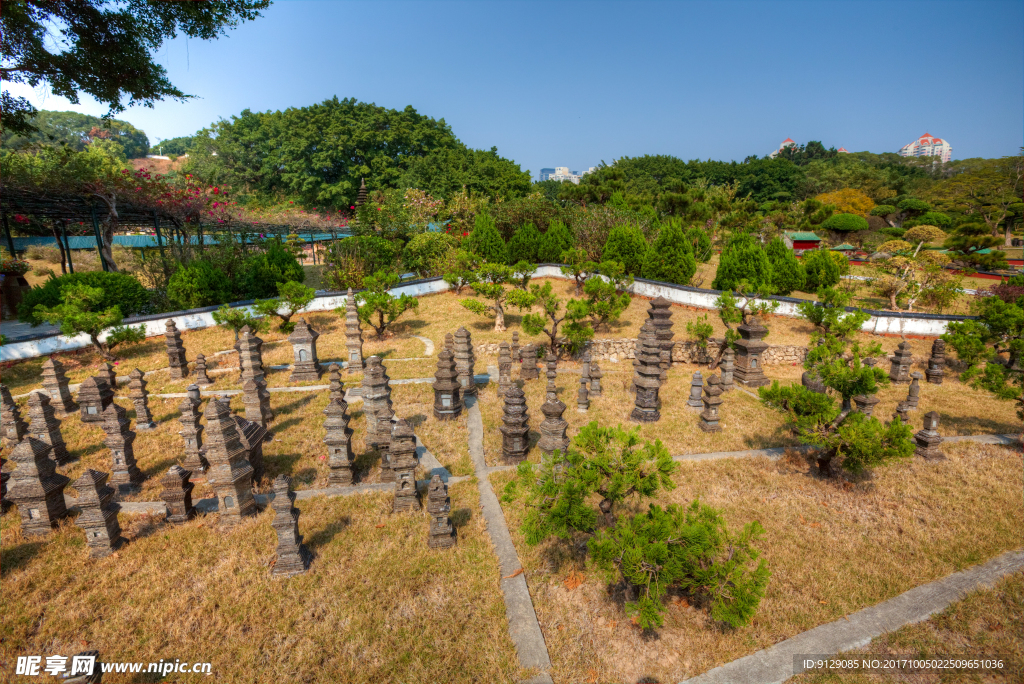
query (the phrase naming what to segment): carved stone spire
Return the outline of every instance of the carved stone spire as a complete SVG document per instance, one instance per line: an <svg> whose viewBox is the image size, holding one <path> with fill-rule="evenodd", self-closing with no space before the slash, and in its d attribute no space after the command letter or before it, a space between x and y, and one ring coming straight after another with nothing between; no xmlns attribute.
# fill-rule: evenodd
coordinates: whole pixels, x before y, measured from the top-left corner
<svg viewBox="0 0 1024 684"><path fill-rule="evenodd" d="M78 410L78 406L73 400L63 365L51 355L43 364L42 371L44 388L49 393L52 405L58 416L63 417Z"/></svg>
<svg viewBox="0 0 1024 684"><path fill-rule="evenodd" d="M201 387L206 387L211 386L215 383L209 378L207 371L206 357L202 354L197 354L195 365L196 377L196 384Z"/></svg>
<svg viewBox="0 0 1024 684"><path fill-rule="evenodd" d="M307 324L305 318L301 318L288 339L293 347L293 370L289 378L289 382L310 381L318 381L323 371L318 360L316 339L321 335Z"/></svg>
<svg viewBox="0 0 1024 684"><path fill-rule="evenodd" d="M87 469L81 477L73 483L78 495L78 505L82 512L75 520L75 524L85 532L87 545L89 549L90 557L98 558L106 557L128 542L122 535L117 516L120 506L113 502L115 490L106 484L109 477L107 473Z"/></svg>
<svg viewBox="0 0 1024 684"><path fill-rule="evenodd" d="M360 372L364 369L363 350L363 338L356 304L352 289L350 287L347 292L345 321L346 329L346 345L348 353L348 374Z"/></svg>
<svg viewBox="0 0 1024 684"><path fill-rule="evenodd" d="M28 425L21 417L20 410L6 385L0 384L0 418L0 424L2 431L0 443L5 446L13 446L19 443L28 432Z"/></svg>
<svg viewBox="0 0 1024 684"><path fill-rule="evenodd" d="M83 422L103 422L103 412L113 403L113 391L105 381L97 377L90 377L81 383L79 390L78 399L80 410L80 417Z"/></svg>
<svg viewBox="0 0 1024 684"><path fill-rule="evenodd" d="M237 426L226 403L216 400L210 400L205 411L206 425L206 457L209 463L208 482L216 492L221 520L232 524L244 517L256 515L257 509L252 493L252 478L253 470L246 458L246 452L238 435Z"/></svg>
<svg viewBox="0 0 1024 684"><path fill-rule="evenodd" d="M464 327L460 327L455 334L454 353L459 382L461 386L463 397L476 396L477 392L474 367L475 355L473 350L471 334Z"/></svg>
<svg viewBox="0 0 1024 684"><path fill-rule="evenodd" d="M70 480L66 476L56 473L56 463L49 457L50 446L31 437L26 437L14 447L10 459L16 466L11 476L7 496L8 500L17 505L21 521L21 527L24 534L45 534L68 514L65 503L64 490Z"/></svg>
<svg viewBox="0 0 1024 684"><path fill-rule="evenodd" d="M146 389L147 382L142 371L136 368L129 375L129 396L133 402L136 412L136 430L148 430L156 428L156 424L153 420L148 405L148 392Z"/></svg>
<svg viewBox="0 0 1024 684"><path fill-rule="evenodd" d="M179 524L186 522L196 516L197 512L192 503L191 495L195 485L190 482L191 471L174 464L161 479L161 484L163 488L160 493L160 498L167 505L168 513L166 520L171 523Z"/></svg>
<svg viewBox="0 0 1024 684"><path fill-rule="evenodd" d="M274 499L269 503L275 514L272 525L277 535L278 541L275 561L272 572L274 576L287 577L307 572L313 556L302 542L303 538L299 532L298 523L300 512L294 505L295 494L292 490L290 478L282 474L277 477L273 484Z"/></svg>
<svg viewBox="0 0 1024 684"><path fill-rule="evenodd" d="M170 378L175 380L182 379L188 376L188 366L186 358L186 352L179 332L173 319L169 319L165 325L165 336L167 353L169 361L169 368Z"/></svg>
<svg viewBox="0 0 1024 684"><path fill-rule="evenodd" d="M48 396L40 392L31 392L28 403L29 433L35 438L51 446L53 451L52 455L57 465L62 465L70 460L61 431L61 421L55 417L55 413Z"/></svg>
<svg viewBox="0 0 1024 684"><path fill-rule="evenodd" d="M390 449L391 465L394 473L395 493L393 512L420 510L421 506L416 489L415 470L417 465L415 435L412 429L404 419L400 419L394 423Z"/></svg>
<svg viewBox="0 0 1024 684"><path fill-rule="evenodd" d="M502 453L505 464L516 464L526 459L529 447L528 438L529 429L528 422L528 415L525 396L522 390L517 385L513 385L506 394L504 398L503 424L500 429L503 435Z"/></svg>
<svg viewBox="0 0 1024 684"><path fill-rule="evenodd" d="M104 442L111 452L112 464L111 484L115 485L119 492L126 493L138 490L145 477L137 466L133 446L137 434L129 429L130 423L125 409L113 402L104 412L102 427L106 435Z"/></svg>
<svg viewBox="0 0 1024 684"><path fill-rule="evenodd" d="M461 393L461 386L457 379L457 371L454 358L450 350L446 348L439 352L435 381L432 385L435 397L433 411L435 418L442 420L451 420L461 416L464 404Z"/></svg>
<svg viewBox="0 0 1024 684"><path fill-rule="evenodd" d="M352 484L354 479L353 473L354 457L351 445L351 439L353 431L349 426L348 404L344 401L343 397L333 398L332 396L323 412L326 417L324 424L326 435L324 441L328 449L328 463L330 470L328 481L329 486L347 486Z"/></svg>
<svg viewBox="0 0 1024 684"><path fill-rule="evenodd" d="M433 474L428 489L428 502L427 509L431 517L428 540L428 547L432 549L450 548L456 544L456 532L449 518L450 510L450 500L446 485L438 474Z"/></svg>
<svg viewBox="0 0 1024 684"><path fill-rule="evenodd" d="M567 406L557 398L556 377L557 359L550 351L545 359L547 368L546 374L547 378L546 399L541 408L544 418L539 426L541 435L538 446L545 458L550 458L557 449L563 456L568 448L570 441L567 435L568 423L562 417Z"/></svg>
<svg viewBox="0 0 1024 684"><path fill-rule="evenodd" d="M183 466L198 478L204 475L208 468L208 464L205 458L202 441L202 434L205 428L200 423L202 415L200 410L201 398L199 387L191 384L187 389L188 395L179 406L180 415L179 422L183 428L177 433L183 437L185 456L183 460Z"/></svg>

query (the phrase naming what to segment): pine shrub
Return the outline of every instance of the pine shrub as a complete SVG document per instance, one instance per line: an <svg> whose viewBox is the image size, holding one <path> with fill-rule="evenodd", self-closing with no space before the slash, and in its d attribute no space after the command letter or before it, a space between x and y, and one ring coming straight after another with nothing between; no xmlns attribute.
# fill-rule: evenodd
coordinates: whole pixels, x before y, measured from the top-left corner
<svg viewBox="0 0 1024 684"><path fill-rule="evenodd" d="M543 235L541 239L536 262L543 263L561 263L562 253L573 248L574 243L572 235L569 229L563 222L557 220L551 222L547 230Z"/></svg>
<svg viewBox="0 0 1024 684"><path fill-rule="evenodd" d="M622 263L627 273L631 275L638 275L642 272L648 249L648 245L641 228L625 224L613 227L605 244L602 256L602 262L613 261Z"/></svg>
<svg viewBox="0 0 1024 684"><path fill-rule="evenodd" d="M231 284L224 272L209 261L197 260L181 267L172 275L168 283L167 296L172 305L179 310L185 310L221 304L231 301L232 297Z"/></svg>
<svg viewBox="0 0 1024 684"><path fill-rule="evenodd" d="M804 269L792 250L788 248L780 237L776 237L766 246L766 251L771 267L772 278L771 283L774 293L779 295L786 296L796 290L803 290L805 279Z"/></svg>
<svg viewBox="0 0 1024 684"><path fill-rule="evenodd" d="M150 305L150 294L133 275L117 272L89 271L52 277L40 286L35 286L25 293L18 310L19 320L36 325L44 322L36 312L36 305L51 307L62 304L64 291L73 286L82 285L101 289L103 296L95 305L96 310L103 310L117 306L123 316L128 317L148 312Z"/></svg>
<svg viewBox="0 0 1024 684"><path fill-rule="evenodd" d="M752 235L744 233L738 233L732 237L722 253L712 288L725 291L733 291L744 281L756 290L772 287L772 269L766 252Z"/></svg>
<svg viewBox="0 0 1024 684"><path fill-rule="evenodd" d="M649 249L642 270L642 276L647 279L682 285L689 285L696 270L696 262L689 242L678 220L668 220L662 227L656 239Z"/></svg>
<svg viewBox="0 0 1024 684"><path fill-rule="evenodd" d="M804 252L803 257L803 264L806 276L806 285L807 291L814 291L822 287L832 287L839 283L841 273L839 265L831 256L830 250L824 249L817 249Z"/></svg>
<svg viewBox="0 0 1024 684"><path fill-rule="evenodd" d="M508 255L509 263L516 263L522 261L537 263L541 244L541 234L532 223L527 223L514 233L508 243Z"/></svg>
<svg viewBox="0 0 1024 684"><path fill-rule="evenodd" d="M492 218L487 213L481 213L476 216L473 230L466 241L467 248L481 257L487 262L501 264L508 264L508 251L507 246L497 229Z"/></svg>

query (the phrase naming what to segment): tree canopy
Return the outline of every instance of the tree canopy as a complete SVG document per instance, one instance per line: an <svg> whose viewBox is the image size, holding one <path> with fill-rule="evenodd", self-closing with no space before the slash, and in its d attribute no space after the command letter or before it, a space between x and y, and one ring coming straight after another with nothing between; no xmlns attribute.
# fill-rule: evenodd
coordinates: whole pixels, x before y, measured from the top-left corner
<svg viewBox="0 0 1024 684"><path fill-rule="evenodd" d="M32 149L47 145L66 144L76 151L83 151L88 145L97 140L106 140L113 141L121 145L127 158L143 158L149 150L149 141L145 133L127 122L114 119L107 119L69 111L64 112L41 110L29 119L35 130L23 133L4 129L2 136L2 148L14 150Z"/></svg>

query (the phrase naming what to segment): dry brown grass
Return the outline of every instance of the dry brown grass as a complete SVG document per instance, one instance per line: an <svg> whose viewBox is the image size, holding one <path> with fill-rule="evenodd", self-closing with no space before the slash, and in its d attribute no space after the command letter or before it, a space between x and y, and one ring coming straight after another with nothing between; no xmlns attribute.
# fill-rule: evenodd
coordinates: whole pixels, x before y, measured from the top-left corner
<svg viewBox="0 0 1024 684"><path fill-rule="evenodd" d="M47 538L23 538L13 509L2 516L3 619L0 623L0 660L11 673L18 655L75 653L90 648L98 649L104 662L174 660L211 662L216 682L511 682L521 678L499 587L499 569L481 516L475 482L454 484L449 493L460 524L458 546L441 552L427 549L428 514L390 515L390 495L374 494L300 501L300 528L315 558L308 574L277 580L268 573L276 543L270 510L231 529L221 529L215 513L176 527L149 516L120 517L130 543L110 559L88 559L82 532L68 521ZM125 675L108 675L109 682L156 681ZM174 682L209 681L194 675L179 675Z"/></svg>
<svg viewBox="0 0 1024 684"><path fill-rule="evenodd" d="M1024 678L1024 573L1016 573L999 581L994 588L974 591L965 598L923 623L907 626L875 639L867 647L842 655L881 658L896 655L911 655L916 658L931 659L969 654L973 658L997 657L1005 662L1000 672L986 671L975 678L968 674L931 675L913 675L898 680L893 677L850 673L835 675L819 673L805 673L792 678L789 682L869 684L881 681L976 681L1018 683Z"/></svg>
<svg viewBox="0 0 1024 684"><path fill-rule="evenodd" d="M696 498L722 510L732 530L757 519L768 533L758 544L773 575L753 624L733 631L713 623L705 611L688 604L684 597L670 603L666 624L653 639L625 620L620 595L611 594L599 575L572 558L556 541L529 548L518 531L522 518L521 502L503 505L527 578L554 666L555 681L635 681L644 676L660 681L679 681L823 624L1019 546L1024 519L1022 459L1019 449L973 444L946 445L947 461L929 464L920 459L876 471L874 478L855 484L821 480L804 458L792 457L779 462L742 459L682 464L674 479L679 487L658 497L658 503L687 503ZM567 590L563 581L572 573L586 570L586 580L577 590ZM496 472L491 481L499 491L513 475Z"/></svg>

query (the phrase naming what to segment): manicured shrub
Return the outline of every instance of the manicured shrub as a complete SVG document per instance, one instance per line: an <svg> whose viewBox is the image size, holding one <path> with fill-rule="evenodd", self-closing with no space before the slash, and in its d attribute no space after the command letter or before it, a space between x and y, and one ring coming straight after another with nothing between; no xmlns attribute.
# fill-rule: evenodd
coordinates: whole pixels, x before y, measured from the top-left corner
<svg viewBox="0 0 1024 684"><path fill-rule="evenodd" d="M840 276L849 275L850 269L850 265L848 257L842 252L829 250L830 256L839 269Z"/></svg>
<svg viewBox="0 0 1024 684"><path fill-rule="evenodd" d="M897 213L898 209L897 206L885 204L883 205L877 205L871 210L870 215L882 217Z"/></svg>
<svg viewBox="0 0 1024 684"><path fill-rule="evenodd" d="M602 262L615 261L623 264L627 273L631 275L640 275L647 255L648 245L643 233L639 227L628 225L619 225L612 228L602 254Z"/></svg>
<svg viewBox="0 0 1024 684"><path fill-rule="evenodd" d="M919 216L903 222L902 226L909 229L921 225L930 225L935 226L947 231L953 227L953 219L943 212L929 211Z"/></svg>
<svg viewBox="0 0 1024 684"><path fill-rule="evenodd" d="M805 278L804 269L792 250L788 248L780 237L776 237L766 246L766 251L771 267L772 276L771 283L774 294L786 296L795 290L803 290Z"/></svg>
<svg viewBox="0 0 1024 684"><path fill-rule="evenodd" d="M821 287L831 287L839 283L841 273L839 266L832 257L830 251L825 249L804 251L803 258L803 264L806 276L805 286L807 291L815 291Z"/></svg>
<svg viewBox="0 0 1024 684"><path fill-rule="evenodd" d="M921 200L914 198L905 198L896 205L900 211L906 212L912 214L919 214L927 212L932 208L930 204Z"/></svg>
<svg viewBox="0 0 1024 684"><path fill-rule="evenodd" d="M231 301L233 297L230 280L223 271L208 261L198 260L181 267L172 275L168 283L167 294L169 300L176 309L183 310L221 304Z"/></svg>
<svg viewBox="0 0 1024 684"><path fill-rule="evenodd" d="M562 253L573 248L573 237L567 226L563 222L555 220L551 223L541 239L536 262L543 263L562 263L561 258Z"/></svg>
<svg viewBox="0 0 1024 684"><path fill-rule="evenodd" d="M522 261L537 263L540 249L542 236L533 223L527 223L514 233L508 243L508 255L509 263L515 263Z"/></svg>
<svg viewBox="0 0 1024 684"><path fill-rule="evenodd" d="M444 262L446 253L458 248L458 238L443 232L426 232L415 235L406 245L402 253L402 259L404 267L422 277L429 277L440 275L436 270L438 264Z"/></svg>
<svg viewBox="0 0 1024 684"><path fill-rule="evenodd" d="M656 239L649 249L642 270L642 276L647 279L683 285L688 285L696 271L696 263L691 247L679 222L671 219L663 225Z"/></svg>
<svg viewBox="0 0 1024 684"><path fill-rule="evenodd" d="M738 233L731 238L722 253L712 288L727 291L733 291L744 281L755 290L771 286L772 278L771 264L765 251L752 235L744 233Z"/></svg>
<svg viewBox="0 0 1024 684"><path fill-rule="evenodd" d="M51 307L63 304L63 291L69 287L79 284L101 289L103 295L101 299L94 303L95 310L105 310L116 305L123 316L127 317L148 312L150 304L150 294L135 277L129 274L99 271L91 271L64 275L48 279L43 285L34 287L25 294L18 310L19 320L37 325L44 321L35 311L37 304Z"/></svg>
<svg viewBox="0 0 1024 684"><path fill-rule="evenodd" d="M503 264L508 263L508 251L507 246L497 229L492 218L487 214L481 213L476 216L473 230L466 241L466 247L483 258L486 262Z"/></svg>
<svg viewBox="0 0 1024 684"><path fill-rule="evenodd" d="M866 219L862 216L854 214L835 214L824 221L821 225L822 229L839 232L846 232L863 231L868 230L869 225Z"/></svg>
<svg viewBox="0 0 1024 684"><path fill-rule="evenodd" d="M291 251L280 240L274 239L268 241L263 252L249 258L243 268L240 280L240 291L235 292L244 299L274 297L277 293L277 284L287 282L304 282L305 272Z"/></svg>
<svg viewBox="0 0 1024 684"><path fill-rule="evenodd" d="M703 263L707 263L710 259L712 255L712 246L711 239L707 232L701 228L694 226L686 230L686 238L692 249L696 261Z"/></svg>

